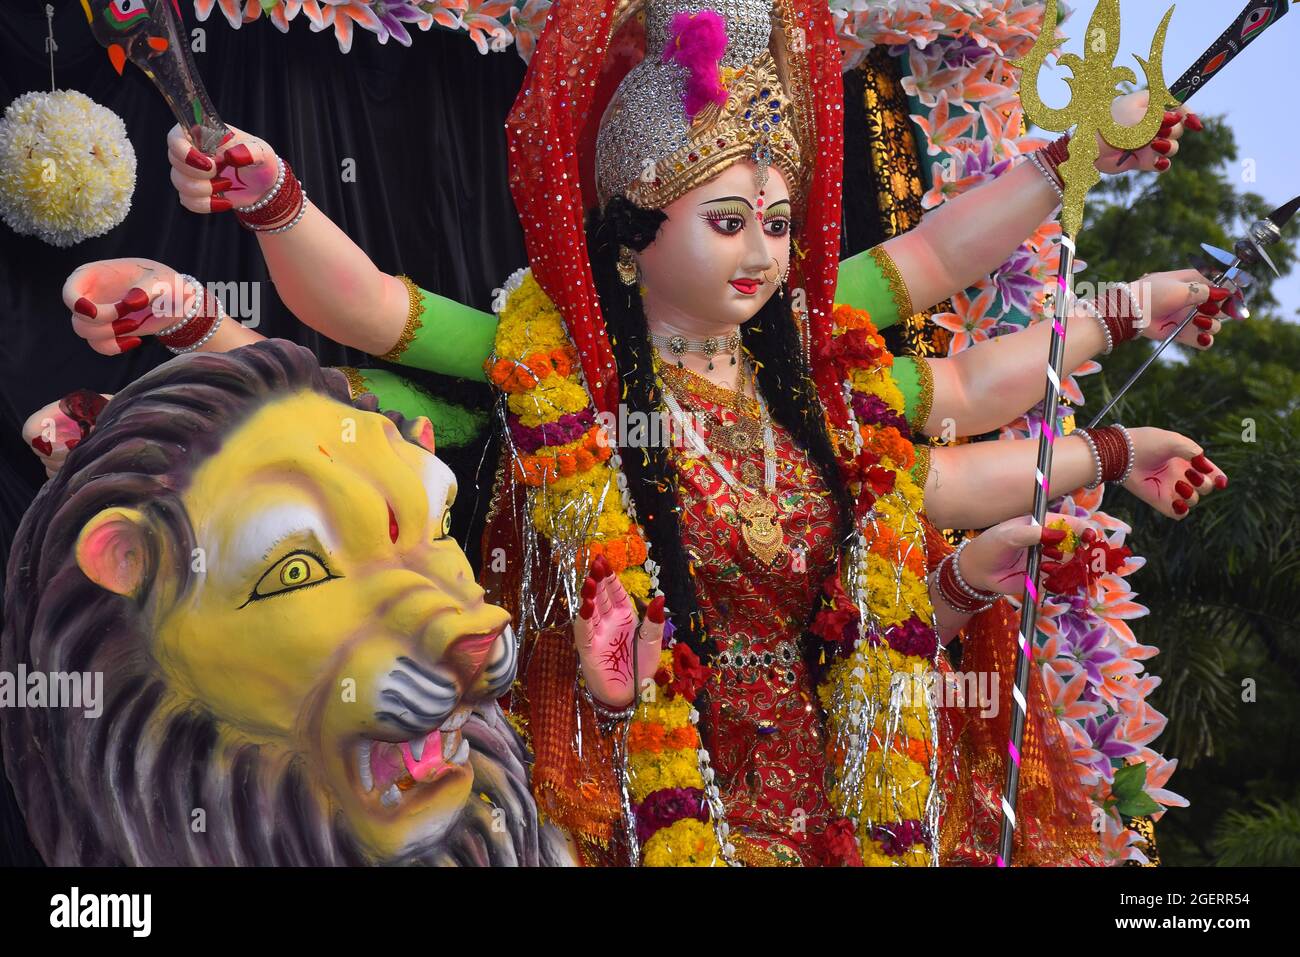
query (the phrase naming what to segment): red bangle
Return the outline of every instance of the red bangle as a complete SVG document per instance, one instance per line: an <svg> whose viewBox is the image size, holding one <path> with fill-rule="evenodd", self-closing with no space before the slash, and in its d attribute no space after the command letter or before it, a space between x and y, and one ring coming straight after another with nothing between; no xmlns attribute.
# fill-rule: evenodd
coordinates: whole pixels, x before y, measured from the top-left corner
<svg viewBox="0 0 1300 957"><path fill-rule="evenodd" d="M1109 332L1112 346L1134 339L1139 335L1139 328L1136 323L1138 317L1131 298L1123 286L1110 286L1105 293L1094 301Z"/></svg>
<svg viewBox="0 0 1300 957"><path fill-rule="evenodd" d="M983 610L988 607L988 601L976 599L962 588L956 576L955 559L950 556L940 563L938 578L938 583L941 597L952 609L960 614L972 614ZM994 599L998 598L996 594L990 593L989 598Z"/></svg>
<svg viewBox="0 0 1300 957"><path fill-rule="evenodd" d="M201 287L196 294L202 299L200 308L194 317L174 333L166 336L158 335L158 340L170 349L184 349L200 341L208 332L220 316L220 309L214 297L209 297Z"/></svg>
<svg viewBox="0 0 1300 957"><path fill-rule="evenodd" d="M1064 188L1064 183L1058 168L1069 159L1069 149L1070 135L1066 134L1060 138L1039 151L1039 155L1044 164L1056 179L1059 187Z"/></svg>
<svg viewBox="0 0 1300 957"><path fill-rule="evenodd" d="M1114 425L1101 428L1083 430L1092 440L1100 462L1103 483L1120 481L1129 471L1131 453L1129 444L1120 429Z"/></svg>
<svg viewBox="0 0 1300 957"><path fill-rule="evenodd" d="M297 214L303 199L301 185L288 163L284 162L284 178L278 193L264 207L251 211L235 210L236 216L241 224L253 231L272 228L282 220L286 220Z"/></svg>

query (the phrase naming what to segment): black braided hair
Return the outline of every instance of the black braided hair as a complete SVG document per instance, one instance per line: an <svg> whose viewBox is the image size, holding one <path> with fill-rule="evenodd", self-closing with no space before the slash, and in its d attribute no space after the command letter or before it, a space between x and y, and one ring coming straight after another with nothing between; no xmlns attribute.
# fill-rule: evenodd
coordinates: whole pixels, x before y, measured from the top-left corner
<svg viewBox="0 0 1300 957"><path fill-rule="evenodd" d="M663 406L654 370L652 348L640 290L622 284L616 266L622 245L639 252L651 243L667 214L639 206L617 195L601 210L592 210L587 219L587 241L595 285L610 338L629 416L636 412L662 414ZM742 329L742 340L758 365L758 380L772 415L807 453L833 494L838 506L837 528L841 539L850 531L851 502L838 470L818 397L807 370L788 298L774 295ZM691 561L682 544L676 474L664 442L619 448L637 518L651 543L650 556L659 566L658 579L679 640L686 642L704 662L711 656L692 578Z"/></svg>

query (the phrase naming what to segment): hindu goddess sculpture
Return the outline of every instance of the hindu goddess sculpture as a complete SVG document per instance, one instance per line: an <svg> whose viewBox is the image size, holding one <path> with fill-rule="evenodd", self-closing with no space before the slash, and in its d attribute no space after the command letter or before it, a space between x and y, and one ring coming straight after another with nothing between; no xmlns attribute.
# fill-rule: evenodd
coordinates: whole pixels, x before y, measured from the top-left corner
<svg viewBox="0 0 1300 957"><path fill-rule="evenodd" d="M1096 536L1076 519L1030 522L1036 441L929 445L928 437L980 436L1021 416L1040 399L1050 323L989 340L947 359L891 356L880 331L964 289L1002 263L1057 208L1068 138L1048 146L999 178L952 201L908 233L841 261L842 86L839 49L825 0L556 0L507 124L512 190L527 240L530 265L505 281L489 313L384 273L303 195L288 163L266 142L241 130L209 158L174 128L167 142L180 201L198 214L232 211L256 233L280 297L303 322L337 341L405 365L494 384L503 451L482 544L482 578L491 600L513 614L520 661L507 712L533 752L531 787L543 817L565 829L587 864L918 865L993 862L1010 711L1018 597L1028 548L1042 542L1050 560L1093 547ZM175 311L159 313L137 291L176 278L163 264L122 260L82 267L64 289L79 332L108 355L159 332L177 350L231 350L259 337L223 317L195 281ZM1160 429L1111 426L1058 438L1050 485L1059 492L1112 481L1174 520L1226 479L1193 440ZM1035 670L1021 777L1017 863L1096 864L1100 852L1066 746ZM1164 316L1229 295L1193 271L1146 276L1074 306L1064 368L1073 369L1137 336L1160 337ZM1167 169L1184 129L1182 113L1169 113L1159 138L1133 158L1101 143L1101 171ZM413 416L424 411L393 372L348 370L353 389ZM942 693L974 676L992 680L987 701ZM1145 93L1117 100L1116 115L1132 123L1145 111ZM954 551L939 529L984 530Z"/></svg>

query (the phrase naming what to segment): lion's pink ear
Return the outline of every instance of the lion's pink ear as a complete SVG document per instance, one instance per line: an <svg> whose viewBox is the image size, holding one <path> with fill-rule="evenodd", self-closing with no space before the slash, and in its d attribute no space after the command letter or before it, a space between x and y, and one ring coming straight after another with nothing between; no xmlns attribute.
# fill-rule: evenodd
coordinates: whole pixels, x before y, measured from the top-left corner
<svg viewBox="0 0 1300 957"><path fill-rule="evenodd" d="M149 574L149 524L144 515L135 509L112 507L101 511L84 526L75 545L77 562L84 574L101 587L116 594L133 597L138 595Z"/></svg>
<svg viewBox="0 0 1300 957"><path fill-rule="evenodd" d="M433 426L430 420L424 416L419 416L405 422L405 438L415 443L431 454L435 454L435 435Z"/></svg>

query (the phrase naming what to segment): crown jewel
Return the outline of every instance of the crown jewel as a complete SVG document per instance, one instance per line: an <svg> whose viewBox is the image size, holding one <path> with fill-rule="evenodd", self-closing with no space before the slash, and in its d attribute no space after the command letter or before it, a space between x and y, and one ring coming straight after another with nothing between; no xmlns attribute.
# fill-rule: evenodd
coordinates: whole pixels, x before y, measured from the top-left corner
<svg viewBox="0 0 1300 957"><path fill-rule="evenodd" d="M617 192L645 207L662 208L738 160L751 158L759 165L760 184L770 163L783 171L797 207L803 184L803 166L787 96L769 48L773 27L771 0L651 0L646 6L646 56L621 82L597 137L596 164L598 199L602 206ZM690 71L676 62L663 62L662 53L671 35L672 18L678 13L697 14L709 10L725 19L726 49L718 63L727 101L710 104L689 121L682 100Z"/></svg>

